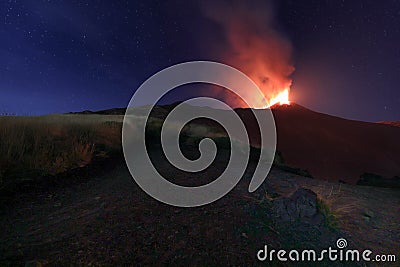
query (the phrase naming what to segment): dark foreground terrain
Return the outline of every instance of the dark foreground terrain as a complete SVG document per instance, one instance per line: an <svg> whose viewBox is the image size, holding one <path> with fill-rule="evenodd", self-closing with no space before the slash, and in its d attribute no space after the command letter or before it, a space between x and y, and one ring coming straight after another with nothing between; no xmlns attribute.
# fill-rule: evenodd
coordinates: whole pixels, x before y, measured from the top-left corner
<svg viewBox="0 0 400 267"><path fill-rule="evenodd" d="M384 266L398 266L400 254L400 188L387 183L382 187L371 186L371 178L381 186L383 178L365 167L382 166L393 171L397 170L399 145L397 137L400 127L348 121L315 113L297 106L291 106L273 110L277 122L278 148L273 169L259 189L252 194L247 191L257 157L257 149L252 147L252 155L247 171L238 184L228 195L211 204L196 208L178 208L160 203L144 193L132 179L122 156L120 143L122 115L64 115L41 118L3 118L0 151L4 152L0 158L0 265L41 266L52 265L125 265L216 266L227 265L242 266L265 265L269 266L316 265L311 262L300 262L258 261L256 253L267 244L269 250L313 249L319 252L330 247L337 249L336 242L340 237L347 240L347 249L373 250L372 258L377 254L394 255L398 262L386 262ZM147 141L151 158L160 172L169 180L181 185L196 186L210 182L220 175L225 168L229 155L226 137L217 135L212 125L201 121L200 127L207 126L207 134L215 137L219 152L211 167L202 172L191 174L177 170L167 163L160 150L157 129L162 126L159 122L168 111L168 107L158 107L153 117ZM198 145L199 137L185 132L181 139L184 155L193 159L199 157ZM375 262L334 262L324 261L318 263L327 266L351 266L380 265ZM315 175L318 168L337 174L333 182ZM351 181L340 175L343 170L356 170ZM355 185L361 174L369 172L363 185ZM372 154L382 160L391 159L384 164L370 159ZM248 111L239 109L238 113L246 119ZM369 129L373 130L368 138L360 138ZM340 134L344 128L349 133L345 137ZM255 134L248 119L249 132ZM333 122L347 127L332 127ZM303 160L307 165L295 164ZM372 140L371 146L363 146Z"/></svg>
<svg viewBox="0 0 400 267"><path fill-rule="evenodd" d="M119 265L123 264L132 265L239 265L243 266L258 265L256 254L265 244L272 249L288 248L309 249L322 249L336 246L336 240L341 237L347 240L348 248L371 249L374 253L399 255L400 225L400 195L398 190L331 183L308 178L274 169L259 190L252 194L247 192L249 179L245 177L233 191L217 202L198 208L176 208L160 203L144 193L132 179L122 160L116 167L94 177L60 187L40 188L17 195L13 200L2 202L0 218L0 265L23 265L27 263L35 265ZM298 199L285 198L301 187L310 189L318 195L317 203L313 199L312 191L300 190ZM294 263L279 263L275 261L265 265L290 265ZM345 264L325 262L327 266ZM365 265L362 263L349 263L349 265ZM290 203L297 207L289 210ZM306 261L303 266L311 266Z"/></svg>

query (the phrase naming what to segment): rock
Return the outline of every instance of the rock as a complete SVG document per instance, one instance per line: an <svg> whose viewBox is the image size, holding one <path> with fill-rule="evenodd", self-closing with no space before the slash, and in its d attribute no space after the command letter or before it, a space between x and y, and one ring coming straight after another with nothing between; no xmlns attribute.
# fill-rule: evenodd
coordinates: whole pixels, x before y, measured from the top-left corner
<svg viewBox="0 0 400 267"><path fill-rule="evenodd" d="M365 210L362 215L364 220L369 221L373 218L375 214L370 210Z"/></svg>
<svg viewBox="0 0 400 267"><path fill-rule="evenodd" d="M368 210L365 210L363 215L367 217L372 218L374 217L374 212L370 210L366 209Z"/></svg>
<svg viewBox="0 0 400 267"><path fill-rule="evenodd" d="M45 260L33 260L29 261L25 263L25 267L40 267L48 264L49 263Z"/></svg>
<svg viewBox="0 0 400 267"><path fill-rule="evenodd" d="M320 221L322 217L317 215L319 214L317 207L317 197L316 193L308 189L301 188L296 191L289 197L282 197L274 200L273 202L272 211L275 217L283 221L296 221L311 222Z"/></svg>

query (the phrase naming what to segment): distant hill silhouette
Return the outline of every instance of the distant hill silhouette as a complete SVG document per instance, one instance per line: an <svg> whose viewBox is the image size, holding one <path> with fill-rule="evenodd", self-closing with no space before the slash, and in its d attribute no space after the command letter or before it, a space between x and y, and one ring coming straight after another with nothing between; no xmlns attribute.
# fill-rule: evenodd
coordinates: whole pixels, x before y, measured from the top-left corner
<svg viewBox="0 0 400 267"><path fill-rule="evenodd" d="M124 115L126 110L126 108L114 108L112 109L102 110L98 111L94 111L86 110L79 112L70 112L67 114L91 114L108 115Z"/></svg>
<svg viewBox="0 0 400 267"><path fill-rule="evenodd" d="M350 120L312 111L297 104L293 103L289 105L276 105L271 107L275 120L278 140L277 148L285 163L289 166L306 170L312 177L324 180L337 181L354 184L365 181L366 174L370 174L383 179L388 179L389 184L400 182L400 143L400 130L399 123L373 123ZM259 130L250 109L241 108L236 110L245 123L249 133L251 143L255 146L259 145ZM126 108L113 108L115 109L103 110L94 112L90 111L77 112L72 114L125 115ZM179 102L170 105L156 106L152 113L152 117L164 118ZM208 125L213 125L208 122L203 122Z"/></svg>

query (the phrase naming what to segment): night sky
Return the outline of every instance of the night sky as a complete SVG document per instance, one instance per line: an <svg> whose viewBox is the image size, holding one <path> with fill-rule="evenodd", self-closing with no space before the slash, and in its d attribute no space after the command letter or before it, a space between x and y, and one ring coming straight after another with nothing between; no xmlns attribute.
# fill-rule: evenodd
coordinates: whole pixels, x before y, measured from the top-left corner
<svg viewBox="0 0 400 267"><path fill-rule="evenodd" d="M168 1L2 1L0 5L1 26L0 31L0 113L14 113L18 115L32 115L87 110L96 110L127 106L135 89L151 75L171 65L192 60L208 60L224 62L219 56L219 50L223 50L222 30L201 12L198 2ZM322 1L318 0L306 1L276 1L276 18L280 32L290 40L294 48L293 57L296 69L294 73L291 100L314 110L347 118L369 121L400 121L400 92L398 80L400 76L400 1L395 0L379 1Z"/></svg>

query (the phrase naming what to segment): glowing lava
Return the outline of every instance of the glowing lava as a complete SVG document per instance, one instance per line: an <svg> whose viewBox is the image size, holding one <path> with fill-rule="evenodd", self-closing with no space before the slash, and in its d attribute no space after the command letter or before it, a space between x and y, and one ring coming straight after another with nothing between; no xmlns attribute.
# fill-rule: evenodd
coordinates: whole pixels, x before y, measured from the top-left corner
<svg viewBox="0 0 400 267"><path fill-rule="evenodd" d="M285 90L281 92L274 97L273 97L269 100L269 104L268 107L270 107L277 104L282 105L290 105L289 96L289 89L285 89Z"/></svg>

